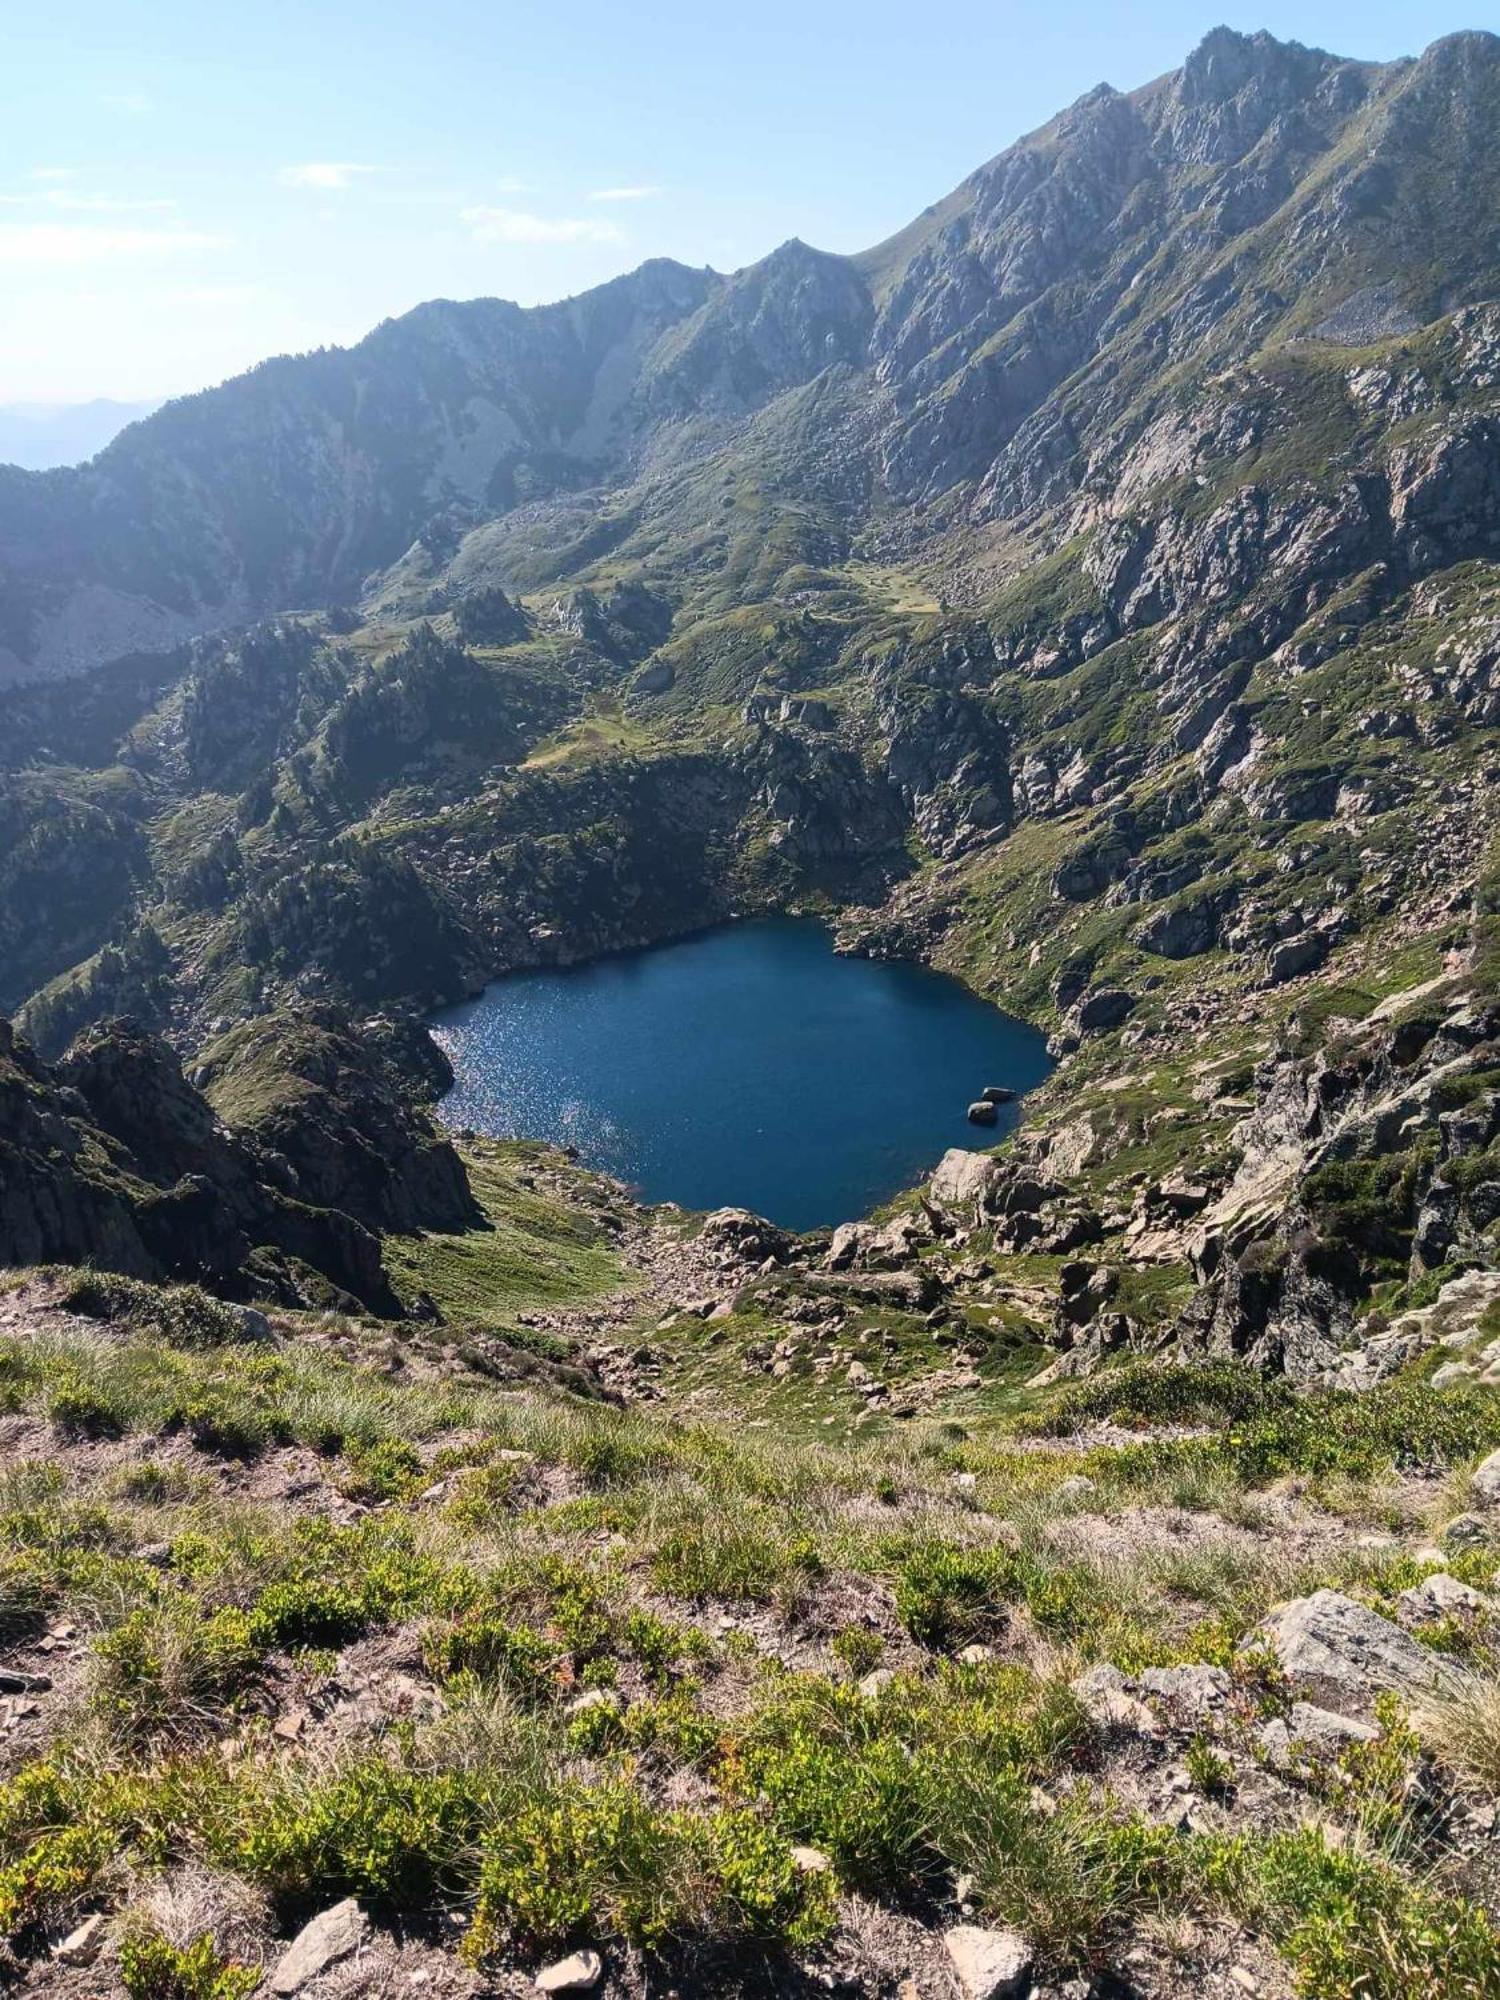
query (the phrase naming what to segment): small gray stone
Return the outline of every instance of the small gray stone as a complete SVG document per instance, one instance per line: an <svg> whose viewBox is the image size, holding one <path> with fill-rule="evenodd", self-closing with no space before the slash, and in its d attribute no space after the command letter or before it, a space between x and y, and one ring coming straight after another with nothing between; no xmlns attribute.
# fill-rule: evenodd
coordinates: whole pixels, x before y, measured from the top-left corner
<svg viewBox="0 0 1500 2000"><path fill-rule="evenodd" d="M1481 1594L1444 1571L1426 1577L1421 1584L1401 1592L1398 1603L1407 1622L1420 1624L1431 1623L1450 1617L1474 1618L1486 1608L1487 1601Z"/></svg>
<svg viewBox="0 0 1500 2000"><path fill-rule="evenodd" d="M104 1940L107 1918L101 1913L95 1913L87 1918L54 1948L53 1955L60 1963L73 1966L85 1966L91 1964L98 1955Z"/></svg>
<svg viewBox="0 0 1500 2000"><path fill-rule="evenodd" d="M1165 1733L1163 1725L1133 1690L1133 1685L1119 1669L1111 1664L1100 1663L1070 1683L1071 1691L1090 1720L1098 1728L1107 1733L1136 1735L1160 1739Z"/></svg>
<svg viewBox="0 0 1500 2000"><path fill-rule="evenodd" d="M307 1924L284 1953L271 1975L270 1992L279 1995L294 1995L334 1963L355 1951L368 1934L369 1921L354 1898L349 1898L321 1912Z"/></svg>
<svg viewBox="0 0 1500 2000"><path fill-rule="evenodd" d="M1226 1670L1209 1665L1195 1664L1169 1668L1150 1668L1143 1670L1139 1677L1140 1691L1197 1721L1206 1720L1223 1708L1232 1693L1233 1681Z"/></svg>
<svg viewBox="0 0 1500 2000"><path fill-rule="evenodd" d="M584 1714L596 1709L605 1709L618 1713L622 1705L619 1695L613 1690L597 1688L588 1690L569 1702L565 1712L570 1717Z"/></svg>
<svg viewBox="0 0 1500 2000"><path fill-rule="evenodd" d="M1019 1996L1029 1991L1034 1958L1031 1948L1019 1933L1009 1930L994 1930L964 1925L945 1933L943 1941L967 2000L1007 2000L1007 1996Z"/></svg>
<svg viewBox="0 0 1500 2000"><path fill-rule="evenodd" d="M1307 1702L1298 1701L1291 1705L1286 1726L1291 1741L1310 1749L1336 1753L1353 1743L1376 1741L1380 1732L1375 1726Z"/></svg>
<svg viewBox="0 0 1500 2000"><path fill-rule="evenodd" d="M1467 1513L1454 1518L1442 1531L1441 1540L1451 1548L1483 1547L1495 1538L1491 1525L1476 1514Z"/></svg>
<svg viewBox="0 0 1500 2000"><path fill-rule="evenodd" d="M550 1965L537 1974L534 1983L537 1990L544 1993L564 1993L590 1990L600 1982L603 1970L602 1960L596 1951L584 1949Z"/></svg>

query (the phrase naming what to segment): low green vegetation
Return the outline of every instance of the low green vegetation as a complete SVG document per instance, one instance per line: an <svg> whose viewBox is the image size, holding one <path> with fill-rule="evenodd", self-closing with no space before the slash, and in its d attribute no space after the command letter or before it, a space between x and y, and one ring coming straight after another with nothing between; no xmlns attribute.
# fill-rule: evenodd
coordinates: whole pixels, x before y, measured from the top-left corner
<svg viewBox="0 0 1500 2000"><path fill-rule="evenodd" d="M1500 1943L1478 1906L1429 1882L1444 1819L1421 1802L1434 1783L1494 1790L1492 1694L1457 1697L1414 1718L1387 1706L1378 1740L1290 1776L1308 1823L1245 1830L1232 1811L1256 1731L1289 1697L1254 1628L1278 1599L1331 1585L1389 1613L1435 1560L1340 1546L1293 1557L1251 1533L1263 1490L1281 1478L1377 1483L1405 1467L1458 1473L1500 1435L1500 1392L1404 1380L1361 1399L1302 1395L1233 1367L1127 1367L1063 1389L1031 1416L964 1435L937 1425L855 1446L776 1441L410 1367L404 1384L358 1356L355 1326L280 1328L254 1342L206 1337L192 1300L84 1277L53 1290L68 1316L0 1345L7 1408L52 1424L58 1450L8 1467L0 1481L0 1582L8 1642L22 1653L50 1628L85 1633L81 1692L0 1783L0 1927L22 1951L118 1894L133 1873L210 1868L261 1894L284 1927L349 1894L385 1922L463 1913L464 1955L481 1967L616 1943L669 1962L688 1952L817 1955L854 1895L943 1918L959 1883L977 1920L1021 1929L1045 1970L1090 1976L1111 1966L1143 1924L1226 1917L1271 1939L1311 2000L1410 1995L1424 1953L1442 1951L1443 1995L1478 2000L1500 1976ZM1171 1825L1114 1795L1110 1736L1071 1683L1091 1659L1137 1671L1192 1662L1229 1670L1224 1720L1183 1738L1185 1779L1218 1824ZM168 1935L133 1915L120 1936L119 1973L129 1995L232 2000L252 1990L231 1938ZM394 1645L430 1698L365 1735L325 1734L319 1689L339 1687L351 1660ZM1170 1497L1216 1533L1179 1551L1149 1540L1131 1555L1069 1540L1080 1509L1153 1508ZM301 1504L229 1491L224 1424L259 1464L303 1466ZM1445 1565L1476 1583L1494 1560L1473 1549ZM1104 1421L1139 1439L1090 1443Z"/></svg>

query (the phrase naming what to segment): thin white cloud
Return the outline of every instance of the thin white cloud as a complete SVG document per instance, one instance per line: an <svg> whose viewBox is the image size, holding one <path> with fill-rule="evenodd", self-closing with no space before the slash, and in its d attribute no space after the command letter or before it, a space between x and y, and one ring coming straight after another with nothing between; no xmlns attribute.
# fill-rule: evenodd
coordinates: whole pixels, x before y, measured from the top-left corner
<svg viewBox="0 0 1500 2000"><path fill-rule="evenodd" d="M35 222L0 223L0 265L83 266L124 259L151 259L198 253L225 248L228 238L182 229L113 227Z"/></svg>
<svg viewBox="0 0 1500 2000"><path fill-rule="evenodd" d="M135 89L102 93L99 101L107 107L132 116L144 116L154 109L153 101L143 92Z"/></svg>
<svg viewBox="0 0 1500 2000"><path fill-rule="evenodd" d="M164 198L136 198L77 193L59 188L49 191L43 198L49 206L61 211L112 214L168 211L176 208L176 201Z"/></svg>
<svg viewBox="0 0 1500 2000"><path fill-rule="evenodd" d="M32 169L24 176L29 182L63 182L76 178L76 169L58 166L45 166Z"/></svg>
<svg viewBox="0 0 1500 2000"><path fill-rule="evenodd" d="M590 200L598 202L627 202L655 198L665 191L658 185L625 185L591 190L588 196Z"/></svg>
<svg viewBox="0 0 1500 2000"><path fill-rule="evenodd" d="M159 295L163 303L189 309L238 309L267 295L264 287L253 283L178 287Z"/></svg>
<svg viewBox="0 0 1500 2000"><path fill-rule="evenodd" d="M352 187L358 178L376 171L372 166L353 162L308 162L283 167L278 174L279 181L285 186L326 191L345 191Z"/></svg>
<svg viewBox="0 0 1500 2000"><path fill-rule="evenodd" d="M622 244L627 240L615 225L590 218L546 217L505 207L475 206L461 210L461 219L469 225L475 240L482 243L501 243L517 245L551 245L577 243Z"/></svg>
<svg viewBox="0 0 1500 2000"><path fill-rule="evenodd" d="M64 212L108 214L175 211L177 203L171 199L101 195L79 191L62 184L43 184L24 192L0 192L0 205L12 207L45 207Z"/></svg>

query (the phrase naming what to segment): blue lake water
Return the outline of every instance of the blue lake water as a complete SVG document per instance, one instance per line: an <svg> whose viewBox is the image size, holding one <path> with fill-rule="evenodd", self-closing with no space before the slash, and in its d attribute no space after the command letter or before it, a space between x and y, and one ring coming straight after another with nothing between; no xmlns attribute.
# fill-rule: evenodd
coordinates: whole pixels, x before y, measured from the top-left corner
<svg viewBox="0 0 1500 2000"><path fill-rule="evenodd" d="M811 920L773 918L745 922L681 941L567 970L512 974L431 1022L458 1079L439 1109L449 1127L572 1144L589 1164L621 1177L650 1201L672 1200L695 1210L738 1204L797 1230L854 1219L923 1176L949 1146L989 1147L1016 1121L1016 1106L1002 1106L998 1127L969 1125L966 1109L986 1085L1033 1088L1050 1070L1041 1035L926 968L836 956L826 929Z"/></svg>

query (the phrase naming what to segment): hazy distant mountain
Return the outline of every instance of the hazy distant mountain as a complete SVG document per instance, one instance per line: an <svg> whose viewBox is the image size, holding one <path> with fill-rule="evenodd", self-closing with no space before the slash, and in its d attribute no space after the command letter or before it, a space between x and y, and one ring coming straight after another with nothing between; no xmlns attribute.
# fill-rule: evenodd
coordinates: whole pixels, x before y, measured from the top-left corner
<svg viewBox="0 0 1500 2000"><path fill-rule="evenodd" d="M77 465L92 458L116 437L122 429L160 407L159 402L124 402L101 398L79 403L20 403L0 406L0 462L35 471Z"/></svg>

